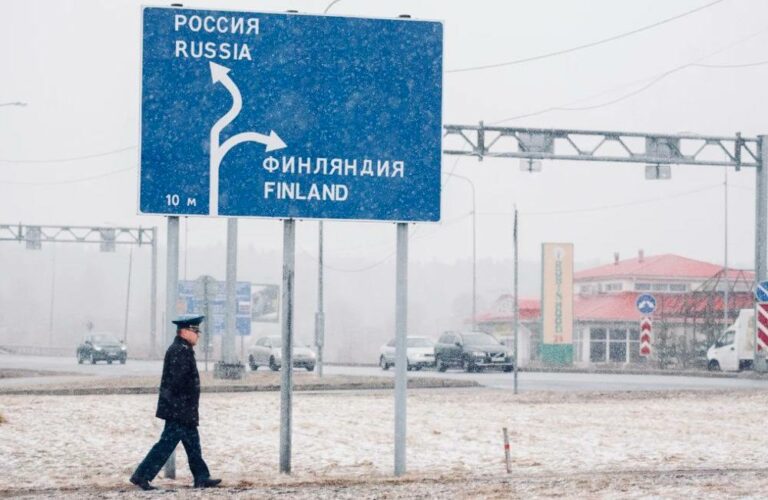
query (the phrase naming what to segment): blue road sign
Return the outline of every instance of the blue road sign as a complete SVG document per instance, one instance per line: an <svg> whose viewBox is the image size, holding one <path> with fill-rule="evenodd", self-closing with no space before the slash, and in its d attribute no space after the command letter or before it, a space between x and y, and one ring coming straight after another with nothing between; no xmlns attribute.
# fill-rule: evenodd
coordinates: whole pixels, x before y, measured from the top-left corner
<svg viewBox="0 0 768 500"><path fill-rule="evenodd" d="M443 24L405 19L373 19L147 7L143 9L140 212L146 214L413 221L438 221L440 213Z"/></svg>
<svg viewBox="0 0 768 500"><path fill-rule="evenodd" d="M768 302L768 281L763 281L758 283L755 292L755 298L757 302Z"/></svg>
<svg viewBox="0 0 768 500"><path fill-rule="evenodd" d="M649 294L642 294L637 297L636 302L636 306L639 312L645 315L651 314L655 311L656 307L656 301L653 295Z"/></svg>
<svg viewBox="0 0 768 500"><path fill-rule="evenodd" d="M177 313L182 314L206 314L201 282L197 280L179 280L178 285L178 294ZM226 330L226 282L215 282L212 286L212 291L209 292L211 302L210 304L211 318L205 318L211 326L211 335L222 335ZM251 284L247 282L236 282L236 335L247 336L251 334Z"/></svg>

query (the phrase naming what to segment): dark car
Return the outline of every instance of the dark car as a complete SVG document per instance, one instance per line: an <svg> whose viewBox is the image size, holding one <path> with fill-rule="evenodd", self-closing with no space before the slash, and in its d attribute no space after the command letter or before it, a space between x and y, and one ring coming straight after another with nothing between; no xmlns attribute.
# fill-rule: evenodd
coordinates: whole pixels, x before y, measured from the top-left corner
<svg viewBox="0 0 768 500"><path fill-rule="evenodd" d="M77 347L76 355L78 363L82 364L85 361L89 361L92 365L99 361L106 361L110 364L114 361L118 361L122 364L125 364L127 357L127 347L123 342L112 335L107 333L97 333L87 335L82 343Z"/></svg>
<svg viewBox="0 0 768 500"><path fill-rule="evenodd" d="M445 332L439 339L435 347L436 366L439 371L443 372L450 367L455 367L463 369L469 372L474 371L480 371L487 368L501 369L506 372L512 371L514 366L513 361L513 351L499 342L496 338L484 332Z"/></svg>

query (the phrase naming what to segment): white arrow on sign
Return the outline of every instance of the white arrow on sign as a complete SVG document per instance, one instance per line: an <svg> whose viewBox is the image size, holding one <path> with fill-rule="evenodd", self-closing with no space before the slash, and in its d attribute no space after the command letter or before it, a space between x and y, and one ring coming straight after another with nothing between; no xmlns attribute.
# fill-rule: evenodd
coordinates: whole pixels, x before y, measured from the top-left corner
<svg viewBox="0 0 768 500"><path fill-rule="evenodd" d="M286 144L275 131L271 130L269 135L252 132L245 132L234 135L220 145L220 132L237 117L242 108L242 97L238 87L228 74L231 69L210 61L210 70L213 84L220 83L229 91L233 99L232 106L212 127L210 133L210 192L209 199L210 215L218 215L219 181L219 171L222 160L231 149L244 142L253 142L264 144L267 152L285 148Z"/></svg>

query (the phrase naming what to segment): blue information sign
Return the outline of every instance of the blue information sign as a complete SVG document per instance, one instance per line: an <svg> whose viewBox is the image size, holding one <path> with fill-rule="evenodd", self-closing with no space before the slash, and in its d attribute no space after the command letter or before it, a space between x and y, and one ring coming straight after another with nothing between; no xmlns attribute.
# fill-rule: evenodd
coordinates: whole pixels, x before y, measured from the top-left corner
<svg viewBox="0 0 768 500"><path fill-rule="evenodd" d="M768 281L762 281L757 284L755 291L755 298L757 302L768 302Z"/></svg>
<svg viewBox="0 0 768 500"><path fill-rule="evenodd" d="M639 312L645 315L651 314L655 311L656 307L656 301L653 295L649 294L642 294L637 297L636 302L636 306Z"/></svg>
<svg viewBox="0 0 768 500"><path fill-rule="evenodd" d="M143 11L140 212L146 214L413 221L438 221L440 214L443 26L438 22L397 19L376 19L145 7Z"/></svg>
<svg viewBox="0 0 768 500"><path fill-rule="evenodd" d="M181 279L178 283L178 292L177 313L182 314L206 314L205 305L204 288L201 280L189 281ZM212 317L206 319L210 326L212 335L222 335L226 330L226 283L213 281L209 286L208 294L210 302L209 309ZM236 335L247 336L251 334L251 284L247 282L236 282Z"/></svg>

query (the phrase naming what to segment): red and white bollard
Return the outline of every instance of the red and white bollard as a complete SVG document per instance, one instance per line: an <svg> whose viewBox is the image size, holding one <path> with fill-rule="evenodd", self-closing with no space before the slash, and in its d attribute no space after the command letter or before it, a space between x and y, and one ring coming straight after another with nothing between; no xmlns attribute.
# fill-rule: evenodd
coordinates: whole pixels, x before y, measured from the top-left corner
<svg viewBox="0 0 768 500"><path fill-rule="evenodd" d="M504 427L503 430L504 445L505 459L506 469L507 473L511 473L510 452L510 446L508 436L508 432L506 427Z"/></svg>

